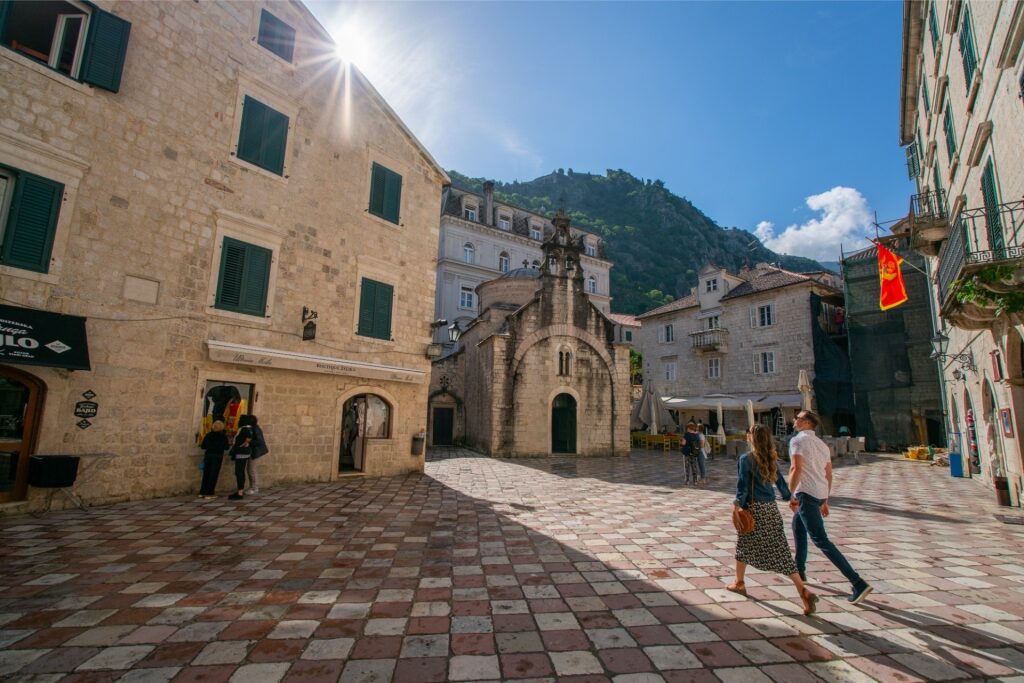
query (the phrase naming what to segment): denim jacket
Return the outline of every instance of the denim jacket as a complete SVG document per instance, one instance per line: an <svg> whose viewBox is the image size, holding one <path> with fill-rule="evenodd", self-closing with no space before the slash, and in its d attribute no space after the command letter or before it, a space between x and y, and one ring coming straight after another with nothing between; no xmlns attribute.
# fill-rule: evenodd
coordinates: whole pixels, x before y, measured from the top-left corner
<svg viewBox="0 0 1024 683"><path fill-rule="evenodd" d="M737 462L738 475L737 480L737 493L734 504L746 509L750 503L751 485L751 477L754 477L753 498L755 502L773 502L776 498L772 484L762 480L754 465L754 458L748 453L740 456ZM790 500L791 494L780 466L777 473L777 477L774 486L778 488L782 495L782 499L786 501Z"/></svg>

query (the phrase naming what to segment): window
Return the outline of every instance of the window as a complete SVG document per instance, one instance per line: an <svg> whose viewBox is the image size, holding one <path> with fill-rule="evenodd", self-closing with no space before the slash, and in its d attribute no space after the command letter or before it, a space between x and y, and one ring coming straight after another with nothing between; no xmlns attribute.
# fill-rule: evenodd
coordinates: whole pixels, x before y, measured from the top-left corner
<svg viewBox="0 0 1024 683"><path fill-rule="evenodd" d="M542 232L541 228L535 225L530 225L530 238L538 241L542 239Z"/></svg>
<svg viewBox="0 0 1024 683"><path fill-rule="evenodd" d="M940 38L939 28L936 13L934 0L930 3L929 12L929 27L931 38L933 53L937 52Z"/></svg>
<svg viewBox="0 0 1024 683"><path fill-rule="evenodd" d="M566 347L560 347L558 354L558 376L570 376L572 368L572 355L571 350Z"/></svg>
<svg viewBox="0 0 1024 683"><path fill-rule="evenodd" d="M948 97L945 104L944 119L944 130L949 162L951 162L956 154L957 148L955 128L949 101Z"/></svg>
<svg viewBox="0 0 1024 683"><path fill-rule="evenodd" d="M369 207L369 212L374 215L396 224L399 224L402 182L402 176L374 162L371 173L371 185Z"/></svg>
<svg viewBox="0 0 1024 683"><path fill-rule="evenodd" d="M393 292L393 286L366 278L362 278L361 284L360 301L357 334L369 337L386 340L391 340L391 327Z"/></svg>
<svg viewBox="0 0 1024 683"><path fill-rule="evenodd" d="M720 320L719 316L712 316L705 319L705 330L713 330L720 329Z"/></svg>
<svg viewBox="0 0 1024 683"><path fill-rule="evenodd" d="M977 66L977 60L970 11L969 7L964 7L960 33L959 47L961 54L966 86L969 93Z"/></svg>
<svg viewBox="0 0 1024 683"><path fill-rule="evenodd" d="M595 294L597 293L597 281L595 276L592 275L587 278L587 289L588 293Z"/></svg>
<svg viewBox="0 0 1024 683"><path fill-rule="evenodd" d="M675 362L665 362L663 367L664 371L664 379L667 381L675 381L677 376L677 366Z"/></svg>
<svg viewBox="0 0 1024 683"><path fill-rule="evenodd" d="M475 309L475 295L473 286L461 285L460 292L459 307L463 309Z"/></svg>
<svg viewBox="0 0 1024 683"><path fill-rule="evenodd" d="M994 259L1006 258L1005 247L1005 240L1003 232L1002 219L1000 212L998 190L995 177L993 161L990 156L985 166L981 181L981 186L985 211L989 248Z"/></svg>
<svg viewBox="0 0 1024 683"><path fill-rule="evenodd" d="M478 220L477 207L476 205L469 205L467 204L464 209L464 219L475 222Z"/></svg>
<svg viewBox="0 0 1024 683"><path fill-rule="evenodd" d="M498 268L501 273L505 273L509 272L510 263L510 259L507 252L503 252L499 255L498 262Z"/></svg>
<svg viewBox="0 0 1024 683"><path fill-rule="evenodd" d="M776 371L774 351L759 352L754 354L754 370L755 374L774 374Z"/></svg>
<svg viewBox="0 0 1024 683"><path fill-rule="evenodd" d="M632 342L633 340L633 334L631 330L625 330L624 333L624 340L627 342Z"/></svg>
<svg viewBox="0 0 1024 683"><path fill-rule="evenodd" d="M269 249L248 243L229 237L223 237L221 260L215 303L215 308L223 310L259 316L265 316L269 280L273 252Z"/></svg>
<svg viewBox="0 0 1024 683"><path fill-rule="evenodd" d="M65 186L55 181L11 168L0 167L0 264L12 267L44 273L48 272L53 244Z"/></svg>
<svg viewBox="0 0 1024 683"><path fill-rule="evenodd" d="M6 2L0 2L0 27L4 46L67 76L112 92L118 93L131 24L109 13L83 2Z"/></svg>
<svg viewBox="0 0 1024 683"><path fill-rule="evenodd" d="M256 385L245 383L239 383L222 380L206 380L202 398L202 417L198 432L200 439L210 430L214 421L221 421L225 423L225 430L230 441L233 439L238 427L239 416L251 413Z"/></svg>
<svg viewBox="0 0 1024 683"><path fill-rule="evenodd" d="M658 328L658 341L661 343L670 343L674 341L673 326L671 323Z"/></svg>
<svg viewBox="0 0 1024 683"><path fill-rule="evenodd" d="M250 96L246 95L243 102L243 108L236 157L278 175L283 175L289 122L288 116L277 111Z"/></svg>
<svg viewBox="0 0 1024 683"><path fill-rule="evenodd" d="M471 264L475 262L475 249L474 244L466 242L463 247L463 261L466 263Z"/></svg>
<svg viewBox="0 0 1024 683"><path fill-rule="evenodd" d="M714 292L718 290L718 282L716 277L711 279L707 280L705 284L706 288L706 292L711 293L709 292Z"/></svg>
<svg viewBox="0 0 1024 683"><path fill-rule="evenodd" d="M919 152L920 147L917 138L909 144L905 150L907 171L909 179L915 179L920 175L921 169L920 155Z"/></svg>
<svg viewBox="0 0 1024 683"><path fill-rule="evenodd" d="M506 231L511 231L511 218L506 215L499 215L498 226L501 230Z"/></svg>
<svg viewBox="0 0 1024 683"><path fill-rule="evenodd" d="M707 377L710 379L718 379L721 375L721 363L719 358L709 358L707 361Z"/></svg>
<svg viewBox="0 0 1024 683"><path fill-rule="evenodd" d="M766 304L755 307L750 307L751 327L767 327L774 325L774 304Z"/></svg>
<svg viewBox="0 0 1024 683"><path fill-rule="evenodd" d="M364 436L368 439L385 439L390 438L390 408L387 402L375 395L365 394L366 406Z"/></svg>
<svg viewBox="0 0 1024 683"><path fill-rule="evenodd" d="M926 114L930 114L930 97L927 82L927 77L922 77L922 96L924 109Z"/></svg>
<svg viewBox="0 0 1024 683"><path fill-rule="evenodd" d="M596 245L588 240L585 244L585 255L592 257L596 257L597 253Z"/></svg>
<svg viewBox="0 0 1024 683"><path fill-rule="evenodd" d="M257 43L291 64L293 58L296 32L293 28L263 8L261 12Z"/></svg>

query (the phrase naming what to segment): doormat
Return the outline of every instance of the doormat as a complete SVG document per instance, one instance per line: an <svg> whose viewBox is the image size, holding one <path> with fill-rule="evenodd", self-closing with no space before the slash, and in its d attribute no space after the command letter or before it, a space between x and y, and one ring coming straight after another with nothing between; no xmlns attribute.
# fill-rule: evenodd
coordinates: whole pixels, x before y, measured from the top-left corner
<svg viewBox="0 0 1024 683"><path fill-rule="evenodd" d="M996 518L998 520L1005 524L1020 525L1024 525L1024 516L1000 515L994 515Z"/></svg>

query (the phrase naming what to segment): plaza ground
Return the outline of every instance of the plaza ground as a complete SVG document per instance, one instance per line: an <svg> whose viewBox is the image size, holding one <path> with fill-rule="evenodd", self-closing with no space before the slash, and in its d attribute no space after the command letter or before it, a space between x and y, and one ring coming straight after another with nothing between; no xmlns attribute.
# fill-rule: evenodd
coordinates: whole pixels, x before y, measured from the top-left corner
<svg viewBox="0 0 1024 683"><path fill-rule="evenodd" d="M624 458L498 460L455 449L434 449L424 475L377 479L351 478L334 483L271 489L243 501L168 499L41 515L0 518L0 679L7 681L469 681L473 680L656 681L894 681L984 679L1024 681L1024 526L1006 524L981 483L951 477L941 468L872 455L837 469L829 532L876 591L860 608L847 604L848 584L816 550L811 550L811 589L822 596L816 616L803 617L794 589L785 577L748 572L749 600L723 590L732 577L735 536L729 518L736 466L731 459L713 461L709 488L684 487L678 455L638 451Z"/></svg>

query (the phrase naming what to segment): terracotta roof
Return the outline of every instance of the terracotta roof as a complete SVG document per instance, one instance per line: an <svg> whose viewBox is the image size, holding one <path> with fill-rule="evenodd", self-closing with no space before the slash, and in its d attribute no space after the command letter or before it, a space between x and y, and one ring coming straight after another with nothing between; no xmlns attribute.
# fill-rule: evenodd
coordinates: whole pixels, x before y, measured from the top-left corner
<svg viewBox="0 0 1024 683"><path fill-rule="evenodd" d="M609 313L605 316L615 323L626 326L636 327L640 327L640 322L635 316L624 314Z"/></svg>
<svg viewBox="0 0 1024 683"><path fill-rule="evenodd" d="M641 320L648 317L685 309L697 306L698 303L696 295L690 294L674 301L636 316L637 320Z"/></svg>
<svg viewBox="0 0 1024 683"><path fill-rule="evenodd" d="M808 283L824 284L806 275L777 268L769 268L767 269L756 269L749 272L754 276L739 285L721 298L722 301L729 300L792 285Z"/></svg>

